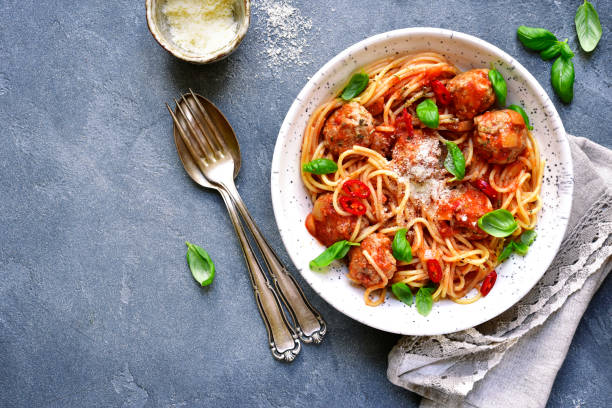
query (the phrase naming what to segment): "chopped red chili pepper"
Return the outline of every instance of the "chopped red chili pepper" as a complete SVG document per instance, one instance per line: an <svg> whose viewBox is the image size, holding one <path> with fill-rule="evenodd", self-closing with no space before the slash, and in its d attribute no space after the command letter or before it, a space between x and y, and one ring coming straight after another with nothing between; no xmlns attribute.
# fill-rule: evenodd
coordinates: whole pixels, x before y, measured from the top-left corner
<svg viewBox="0 0 612 408"><path fill-rule="evenodd" d="M345 196L339 196L339 202L343 209L348 212L354 215L362 215L366 213L366 206L358 199L353 197Z"/></svg>
<svg viewBox="0 0 612 408"><path fill-rule="evenodd" d="M345 193L354 198L366 198L370 196L370 191L366 184L358 180L354 179L350 179L343 184L342 189Z"/></svg>
<svg viewBox="0 0 612 408"><path fill-rule="evenodd" d="M476 187L490 198L494 199L497 198L497 192L486 180L482 179L478 179L473 182L473 185Z"/></svg>
<svg viewBox="0 0 612 408"><path fill-rule="evenodd" d="M412 115L409 114L406 108L404 108L401 114L401 115L398 116L396 125L399 127L399 124L403 123L404 127L400 128L400 131L406 132L405 133L407 137L412 137L414 132L413 130L412 119Z"/></svg>
<svg viewBox="0 0 612 408"><path fill-rule="evenodd" d="M437 283L442 279L442 270L439 262L435 259L428 259L426 262L429 278L432 282Z"/></svg>
<svg viewBox="0 0 612 408"><path fill-rule="evenodd" d="M494 285L496 281L497 277L497 274L495 270L493 270L486 276L482 283L480 290L482 296L485 297L490 291Z"/></svg>
<svg viewBox="0 0 612 408"><path fill-rule="evenodd" d="M438 80L432 80L430 83L430 87L431 87L435 95L436 100L439 104L444 105L448 105L451 101L451 95L450 93L443 83Z"/></svg>

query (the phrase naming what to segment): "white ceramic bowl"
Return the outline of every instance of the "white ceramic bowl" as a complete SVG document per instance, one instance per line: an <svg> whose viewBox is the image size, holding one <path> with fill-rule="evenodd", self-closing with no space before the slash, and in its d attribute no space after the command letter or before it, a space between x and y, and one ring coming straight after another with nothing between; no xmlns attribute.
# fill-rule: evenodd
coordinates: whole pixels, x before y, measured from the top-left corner
<svg viewBox="0 0 612 408"><path fill-rule="evenodd" d="M410 28L383 33L364 40L346 49L323 66L303 88L289 110L280 130L273 157L271 177L272 200L276 219L283 242L297 269L316 292L340 312L371 327L390 332L409 335L431 335L449 333L475 326L502 313L523 297L539 280L555 256L565 231L570 211L573 187L571 154L563 126L551 100L532 75L512 57L493 45L470 35L437 28ZM468 305L460 305L448 300L437 302L427 317L420 316L414 307L406 306L388 294L385 303L377 307L365 306L363 299L363 288L353 285L345 276L346 266L339 262L334 263L327 272L313 272L309 268L307 263L325 249L305 229L304 222L313 205L300 178L300 151L304 128L313 109L330 98L354 71L367 64L389 55L420 52L427 50L441 53L462 70L488 67L492 61L507 81L508 89L508 104L522 104L526 109L546 163L542 191L543 206L536 229L538 236L525 257L514 255L497 269L498 279L488 296Z"/></svg>

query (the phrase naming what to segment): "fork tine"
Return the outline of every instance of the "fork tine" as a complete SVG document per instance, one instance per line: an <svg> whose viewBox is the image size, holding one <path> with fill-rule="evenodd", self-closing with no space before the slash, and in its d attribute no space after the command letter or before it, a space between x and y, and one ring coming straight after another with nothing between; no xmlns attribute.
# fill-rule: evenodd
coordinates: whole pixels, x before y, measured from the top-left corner
<svg viewBox="0 0 612 408"><path fill-rule="evenodd" d="M167 102L166 106L172 117L175 125L177 128L182 139L184 143L188 149L192 157L200 169L200 171L204 172L205 166L202 162L202 157L196 149L192 144L189 138L186 134L187 133L181 124L171 108Z"/></svg>
<svg viewBox="0 0 612 408"><path fill-rule="evenodd" d="M182 98L189 112L193 118L196 125L200 131L200 132L194 135L199 138L203 138L216 154L223 157L223 148L218 142L216 143L210 136L209 138L210 131L205 129L207 126L195 113L187 100L183 94Z"/></svg>
<svg viewBox="0 0 612 408"><path fill-rule="evenodd" d="M212 131L212 133L217 142L222 148L224 152L228 152L229 150L225 142L224 138L219 135L217 127L213 123L208 113L204 107L203 107L191 88L190 87L189 91L194 100L197 107L201 114L204 118L208 126Z"/></svg>
<svg viewBox="0 0 612 408"><path fill-rule="evenodd" d="M215 159L214 149L209 145L205 147L202 138L198 137L196 132L190 120L178 101L175 98L174 100L178 110L180 111L184 118L190 131L188 132L191 137L196 140L196 142L199 146L201 150L206 161L209 162ZM197 120L192 115L193 121Z"/></svg>

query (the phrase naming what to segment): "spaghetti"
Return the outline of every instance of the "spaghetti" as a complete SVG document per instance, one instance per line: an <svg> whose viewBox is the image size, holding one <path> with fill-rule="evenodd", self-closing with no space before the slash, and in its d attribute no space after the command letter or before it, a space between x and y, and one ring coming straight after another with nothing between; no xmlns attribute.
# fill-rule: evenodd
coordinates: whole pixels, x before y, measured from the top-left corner
<svg viewBox="0 0 612 408"><path fill-rule="evenodd" d="M441 55L430 52L382 59L363 69L370 81L363 92L348 103L339 98L340 93L314 110L306 127L302 143L301 164L324 157L337 163L337 170L326 175L302 171L302 179L316 205L306 223L308 230L327 246L341 239L363 244L349 251L349 278L365 287L365 303L374 307L384 301L388 285L402 281L415 290L433 282L427 266L439 268L442 272L433 295L434 300L447 298L459 303L472 303L482 296L479 285L499 263L497 258L505 239L491 236L478 229L475 221L484 213L497 209L506 209L513 215L518 225L512 236L517 237L524 231L535 227L541 204L539 195L544 167L536 141L521 119L505 110L487 111L495 101L484 69L462 73ZM465 176L458 181L443 167L447 141L455 142L465 157ZM394 233L403 228L407 229L407 235L414 257L408 262L388 258ZM434 129L427 128L417 117L416 108L420 101L436 98L439 110L439 125ZM359 180L367 193L346 198L348 189L344 187L349 180ZM478 294L467 298L467 294L476 287Z"/></svg>

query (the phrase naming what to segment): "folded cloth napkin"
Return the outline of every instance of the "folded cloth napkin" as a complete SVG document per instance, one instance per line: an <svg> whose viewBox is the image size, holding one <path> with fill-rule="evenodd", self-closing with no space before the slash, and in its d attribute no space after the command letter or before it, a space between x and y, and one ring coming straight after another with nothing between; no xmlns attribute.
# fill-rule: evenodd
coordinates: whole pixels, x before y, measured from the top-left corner
<svg viewBox="0 0 612 408"><path fill-rule="evenodd" d="M574 175L574 201L566 235L557 256L538 284L513 307L494 319L474 328L442 336L418 337L410 336L402 338L389 354L387 375L390 382L423 396L420 407L544 407L557 373L563 362L579 322L591 299L612 267L612 151L586 139L568 135L573 159Z"/></svg>

